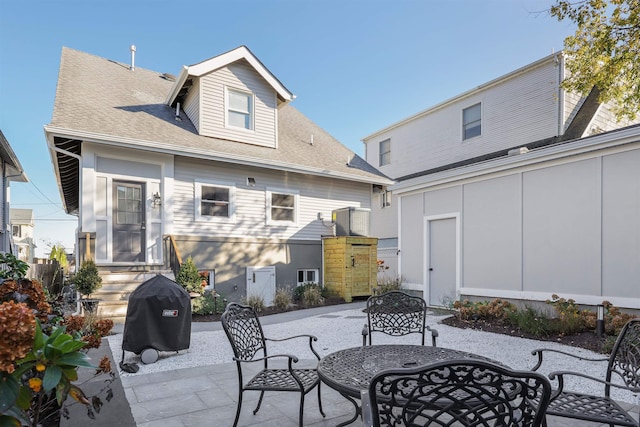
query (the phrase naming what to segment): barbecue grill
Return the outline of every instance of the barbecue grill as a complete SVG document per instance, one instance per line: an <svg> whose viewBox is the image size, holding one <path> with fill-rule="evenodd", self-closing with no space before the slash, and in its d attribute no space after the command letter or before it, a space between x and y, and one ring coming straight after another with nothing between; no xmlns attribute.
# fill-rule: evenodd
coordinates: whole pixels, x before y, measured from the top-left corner
<svg viewBox="0 0 640 427"><path fill-rule="evenodd" d="M158 351L177 351L189 348L191 331L191 307L190 296L182 286L162 275L158 275L142 283L130 294L123 334L122 346L124 359L124 352L129 351L140 355L141 361L146 364L157 362L159 356Z"/></svg>

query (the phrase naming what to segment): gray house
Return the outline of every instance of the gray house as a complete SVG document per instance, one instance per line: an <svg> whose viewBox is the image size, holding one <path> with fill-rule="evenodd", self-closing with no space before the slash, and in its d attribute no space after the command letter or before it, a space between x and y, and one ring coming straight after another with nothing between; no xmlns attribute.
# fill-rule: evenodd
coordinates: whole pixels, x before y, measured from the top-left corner
<svg viewBox="0 0 640 427"><path fill-rule="evenodd" d="M192 256L199 270L209 271L210 285L231 300L254 295L262 296L269 305L277 286L292 286L309 281L322 282L322 235L332 235L331 211L346 207L370 208L372 187L393 182L290 105L295 96L244 46L185 68L177 75L147 70L66 48L62 52L53 118L44 130L66 212L78 216L77 259L94 258L105 277L101 298L126 301L127 292L149 275L177 268L177 260ZM115 302L101 304L104 314L122 314L123 307Z"/></svg>
<svg viewBox="0 0 640 427"><path fill-rule="evenodd" d="M0 129L0 167L2 174L2 190L0 194L0 223L3 227L0 231L0 252L5 253L10 252L17 256L18 254L17 247L13 244L12 231L10 225L10 182L28 182L28 179L18 159L2 131Z"/></svg>
<svg viewBox="0 0 640 427"><path fill-rule="evenodd" d="M566 74L563 53L551 55L386 127L365 138L367 160L397 182L391 187L379 187L372 201L372 234L379 237L379 257L404 278L407 287L423 294L429 305L444 306L459 298L485 299L500 298L527 301L544 301L555 293L583 304L597 304L606 299L618 307L640 308L640 126L640 119L617 123L613 106L599 103L597 90L582 98L559 87Z"/></svg>

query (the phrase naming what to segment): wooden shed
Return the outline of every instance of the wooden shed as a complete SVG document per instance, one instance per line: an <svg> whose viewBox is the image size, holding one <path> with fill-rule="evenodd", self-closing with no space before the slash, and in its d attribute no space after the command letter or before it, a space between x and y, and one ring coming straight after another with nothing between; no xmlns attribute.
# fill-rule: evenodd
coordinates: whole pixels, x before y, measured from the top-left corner
<svg viewBox="0 0 640 427"><path fill-rule="evenodd" d="M325 287L331 292L342 297L345 301L350 302L355 297L372 295L372 289L377 285L377 238L354 236L341 236L337 237L323 237L324 269L323 274Z"/></svg>

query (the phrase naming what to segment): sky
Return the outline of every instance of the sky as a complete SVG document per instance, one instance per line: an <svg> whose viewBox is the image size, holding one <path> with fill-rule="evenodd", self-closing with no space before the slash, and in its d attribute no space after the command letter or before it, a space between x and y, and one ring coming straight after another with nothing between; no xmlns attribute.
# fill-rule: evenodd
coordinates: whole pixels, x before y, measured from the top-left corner
<svg viewBox="0 0 640 427"><path fill-rule="evenodd" d="M296 97L292 105L356 153L364 157L363 138L394 123L562 49L565 38L576 31L570 22L559 22L546 12L554 0L189 0L0 0L0 126L31 182L11 184L11 207L33 209L35 221L36 256L47 257L53 243L73 252L77 218L64 212L43 129L51 121L62 47L68 47L119 62L130 63L130 44L137 47L135 67L178 75L183 65L192 65L245 44Z"/></svg>

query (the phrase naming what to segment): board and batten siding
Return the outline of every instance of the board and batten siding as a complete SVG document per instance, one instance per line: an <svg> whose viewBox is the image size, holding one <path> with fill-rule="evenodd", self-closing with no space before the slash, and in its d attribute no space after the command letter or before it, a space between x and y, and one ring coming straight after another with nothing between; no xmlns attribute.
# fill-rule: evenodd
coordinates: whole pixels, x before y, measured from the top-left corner
<svg viewBox="0 0 640 427"><path fill-rule="evenodd" d="M277 99L275 90L245 61L239 61L200 77L200 124L199 131L201 135L221 138L236 141L276 148L277 144ZM254 121L253 130L248 130L226 126L226 97L225 88L254 93Z"/></svg>
<svg viewBox="0 0 640 427"><path fill-rule="evenodd" d="M501 297L545 300L555 293L577 299L579 303L596 304L605 299L620 307L640 308L640 298L637 292L640 274L640 188L640 148L637 143L632 147L610 149L587 153L571 158L527 166L508 173L494 174L461 182L455 182L435 188L400 195L401 211L401 274L414 283L422 276L425 266L413 253L421 248L423 236L418 230L422 228L422 217L449 213L456 209L456 200L461 201L462 251L461 294L488 298ZM419 200L424 200L421 215L417 213Z"/></svg>
<svg viewBox="0 0 640 427"><path fill-rule="evenodd" d="M288 173L280 171L183 158L177 158L175 164L174 197L174 234L181 235L220 237L319 240L322 235L331 234L331 228L324 226L322 221L318 219L318 213L322 213L325 220L324 224L329 225L332 210L347 207L370 208L371 185L323 177ZM235 221L195 220L195 185L198 182L205 184L235 185ZM267 190L290 192L298 195L297 223L293 225L267 224ZM255 178L255 188L247 185L247 177Z"/></svg>
<svg viewBox="0 0 640 427"><path fill-rule="evenodd" d="M181 107L196 129L200 134L200 83L199 79L193 79L193 84L189 91L187 96L184 101L184 105Z"/></svg>
<svg viewBox="0 0 640 427"><path fill-rule="evenodd" d="M378 167L385 175L395 178L445 165L557 135L559 117L558 72L553 61L549 61L479 92L474 92L465 97L457 99L375 137L367 141L367 161L375 166L379 166L379 143L387 138L391 139L391 164ZM482 135L466 140L462 140L462 110L481 102L482 116Z"/></svg>

